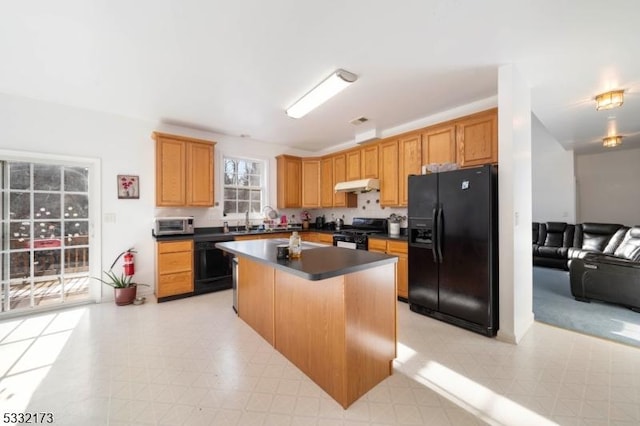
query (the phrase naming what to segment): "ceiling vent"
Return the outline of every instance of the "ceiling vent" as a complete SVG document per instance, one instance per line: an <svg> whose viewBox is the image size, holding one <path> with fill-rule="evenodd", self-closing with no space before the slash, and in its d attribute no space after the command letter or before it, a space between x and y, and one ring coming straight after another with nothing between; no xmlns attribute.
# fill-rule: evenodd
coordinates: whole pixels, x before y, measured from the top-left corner
<svg viewBox="0 0 640 426"><path fill-rule="evenodd" d="M370 120L369 119L365 117L361 116L350 121L350 124L357 126L366 122Z"/></svg>

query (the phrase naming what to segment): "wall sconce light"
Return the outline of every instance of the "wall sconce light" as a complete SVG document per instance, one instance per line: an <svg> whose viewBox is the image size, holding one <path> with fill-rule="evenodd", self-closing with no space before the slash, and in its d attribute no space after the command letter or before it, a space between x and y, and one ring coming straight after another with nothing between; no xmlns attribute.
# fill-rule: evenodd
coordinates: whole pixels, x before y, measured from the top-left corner
<svg viewBox="0 0 640 426"><path fill-rule="evenodd" d="M598 95L595 97L596 105L596 110L603 110L610 109L621 106L624 100L624 90L615 90Z"/></svg>
<svg viewBox="0 0 640 426"><path fill-rule="evenodd" d="M622 136L609 136L603 138L603 146L607 148L610 148L615 147L621 144L622 142Z"/></svg>
<svg viewBox="0 0 640 426"><path fill-rule="evenodd" d="M302 97L286 110L288 116L294 118L301 118L312 110L319 106L357 80L357 75L344 70L338 69L309 92Z"/></svg>

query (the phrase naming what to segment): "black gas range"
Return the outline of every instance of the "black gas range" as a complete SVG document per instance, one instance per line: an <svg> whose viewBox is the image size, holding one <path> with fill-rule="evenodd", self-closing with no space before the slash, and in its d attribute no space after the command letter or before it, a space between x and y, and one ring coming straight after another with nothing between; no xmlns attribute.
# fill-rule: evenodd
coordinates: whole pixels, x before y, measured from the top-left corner
<svg viewBox="0 0 640 426"><path fill-rule="evenodd" d="M368 237L371 235L387 233L387 219L377 218L354 218L351 226L333 234L333 245L341 247L364 250L368 250Z"/></svg>

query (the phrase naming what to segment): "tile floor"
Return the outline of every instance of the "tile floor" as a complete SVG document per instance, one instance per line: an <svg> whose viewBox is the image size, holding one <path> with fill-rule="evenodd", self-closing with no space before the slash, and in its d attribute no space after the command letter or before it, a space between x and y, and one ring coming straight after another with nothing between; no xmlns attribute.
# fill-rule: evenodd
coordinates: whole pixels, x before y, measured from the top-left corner
<svg viewBox="0 0 640 426"><path fill-rule="evenodd" d="M518 346L490 339L410 312L406 304L398 302L398 353L394 374L345 410L238 319L231 309L231 293L227 291L159 304L148 301L145 305L120 307L107 303L0 321L0 412L52 412L57 425L123 425L127 424L210 425L462 425L490 424L519 425L635 425L640 424L640 350L536 323Z"/></svg>

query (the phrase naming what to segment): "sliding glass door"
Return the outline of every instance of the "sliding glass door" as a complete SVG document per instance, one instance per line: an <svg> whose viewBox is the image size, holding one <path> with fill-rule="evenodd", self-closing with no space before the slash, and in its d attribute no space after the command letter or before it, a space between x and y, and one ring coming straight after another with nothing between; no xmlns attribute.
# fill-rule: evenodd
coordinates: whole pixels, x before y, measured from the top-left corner
<svg viewBox="0 0 640 426"><path fill-rule="evenodd" d="M2 264L2 272L0 279L2 294L0 312L42 308L89 299L89 252L90 248L89 217L90 202L89 195L89 166L0 160L1 182L1 217L2 232L0 244Z"/></svg>

